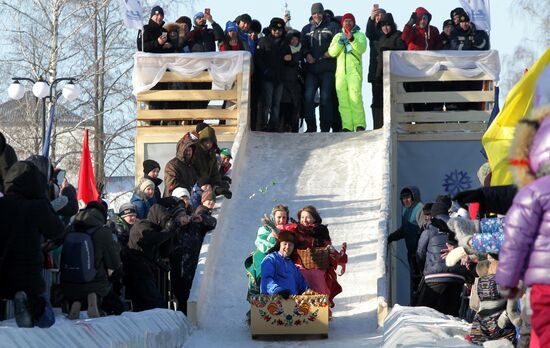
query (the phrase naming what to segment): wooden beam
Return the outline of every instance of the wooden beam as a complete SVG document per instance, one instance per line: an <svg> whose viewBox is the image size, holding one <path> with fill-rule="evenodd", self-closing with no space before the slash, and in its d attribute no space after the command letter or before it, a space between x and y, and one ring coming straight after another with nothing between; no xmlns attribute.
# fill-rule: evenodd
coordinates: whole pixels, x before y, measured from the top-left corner
<svg viewBox="0 0 550 348"><path fill-rule="evenodd" d="M397 137L398 141L453 141L457 140L462 141L481 141L483 134L482 132L449 132L445 133L429 133L407 134L398 134Z"/></svg>
<svg viewBox="0 0 550 348"><path fill-rule="evenodd" d="M487 128L487 123L469 122L465 123L423 123L419 124L399 123L398 128L405 131L409 133L430 132L446 133L449 132L484 132Z"/></svg>
<svg viewBox="0 0 550 348"><path fill-rule="evenodd" d="M490 117L490 112L486 111L475 111L459 111L437 112L401 112L395 113L393 117L396 118L398 123L409 122L442 122L465 121L486 122Z"/></svg>
<svg viewBox="0 0 550 348"><path fill-rule="evenodd" d="M159 141L152 141L154 142L171 142L169 139L176 139L172 142L177 142L186 132L194 131L196 129L196 125L180 125L176 126L137 126L137 136L142 137L145 139L155 138ZM236 130L236 125L211 125L215 130L218 141L226 141L219 138L226 139L228 135L230 139L229 141L233 141ZM177 139L173 138L175 135ZM152 142L150 141L144 141L147 142Z"/></svg>
<svg viewBox="0 0 550 348"><path fill-rule="evenodd" d="M395 95L395 103L443 103L478 102L494 102L494 91L464 91L442 92L433 92L414 92L400 93Z"/></svg>
<svg viewBox="0 0 550 348"><path fill-rule="evenodd" d="M188 78L186 78L174 72L168 71L166 71L163 76L160 82L212 82L212 78L208 71L204 71L202 72L198 75L194 77Z"/></svg>
<svg viewBox="0 0 550 348"><path fill-rule="evenodd" d="M151 90L140 93L137 97L137 101L188 101L221 100L237 100L237 91L233 89L231 90Z"/></svg>
<svg viewBox="0 0 550 348"><path fill-rule="evenodd" d="M137 109L137 121L146 120L218 120L222 119L229 120L235 120L238 116L238 110L218 109L185 109L173 110L175 109L167 110L141 110Z"/></svg>

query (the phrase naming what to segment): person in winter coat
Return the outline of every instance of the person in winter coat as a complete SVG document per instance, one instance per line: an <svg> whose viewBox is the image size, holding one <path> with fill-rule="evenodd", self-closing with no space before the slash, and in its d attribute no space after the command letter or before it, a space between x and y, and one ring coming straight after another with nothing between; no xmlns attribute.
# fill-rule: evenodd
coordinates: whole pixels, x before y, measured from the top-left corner
<svg viewBox="0 0 550 348"><path fill-rule="evenodd" d="M198 134L199 142L196 147L195 152L192 158L191 164L200 178L208 178L208 182L211 184L216 195L224 195L228 200L233 195L229 189L229 183L221 179L216 157L217 141L216 135L214 129L210 126L204 123L197 124L196 130Z"/></svg>
<svg viewBox="0 0 550 348"><path fill-rule="evenodd" d="M199 12L194 15L193 20L194 25L193 30L190 31L189 36L189 44L191 48L191 52L215 52L217 47L216 42L221 42L224 37L223 30L219 24L214 21L210 13ZM207 20L213 28L211 29L207 27Z"/></svg>
<svg viewBox="0 0 550 348"><path fill-rule="evenodd" d="M297 216L299 223L296 228L297 232L297 236L296 249L304 250L318 248L325 248L328 253L328 264L324 269L317 267L310 267L304 263L301 257L295 256L295 262L310 285L311 289L319 293L329 295L330 307L334 307L333 299L343 290L337 280L336 269L338 265L345 267L345 263L347 259L345 255L345 242L342 246L342 250L339 253L333 246L327 226L322 224L322 220L316 208L312 206L306 206L298 211ZM290 224L286 227L290 227L295 224Z"/></svg>
<svg viewBox="0 0 550 348"><path fill-rule="evenodd" d="M281 111L280 113L284 130L296 133L299 131L299 124L302 113L303 86L302 56L300 38L301 34L298 30L290 30L286 37L286 44L290 47L291 60L285 63L283 67L282 77L283 81L283 95L281 101Z"/></svg>
<svg viewBox="0 0 550 348"><path fill-rule="evenodd" d="M441 49L446 50L452 49L451 48L451 39L454 29L454 22L450 19L448 19L444 21L442 26L442 30L440 34L441 45Z"/></svg>
<svg viewBox="0 0 550 348"><path fill-rule="evenodd" d="M550 70L548 66L541 74L538 81L531 113L519 122L510 151L509 161L515 182L519 189L505 218L504 241L499 256L500 260L495 277L504 294L511 298L518 296L519 281L523 280L526 286L531 288L530 298L532 311L531 322L532 329L531 344L538 343L540 347L550 346L550 336L549 321L550 305L548 301L550 297L550 230L548 221L550 214L550 159L548 155L550 151L550 78Z"/></svg>
<svg viewBox="0 0 550 348"><path fill-rule="evenodd" d="M238 31L238 27L233 21L228 21L226 24L224 39L219 43L219 50L223 52L224 51L233 51L244 50L244 46L242 40L239 36Z"/></svg>
<svg viewBox="0 0 550 348"><path fill-rule="evenodd" d="M294 245L296 241L296 237L293 232L283 231L278 234L278 247L275 247L275 251L267 255L262 262L261 267L262 275L260 289L261 294L278 294L285 299L288 299L290 295L295 295L300 294L308 289L308 284L300 271L294 264L291 257L294 250Z"/></svg>
<svg viewBox="0 0 550 348"><path fill-rule="evenodd" d="M339 104L339 109L342 120L342 127L343 131L361 131L365 130L366 125L362 94L362 56L366 50L367 39L360 29L355 23L355 18L351 13L346 13L342 18L342 31L334 36L328 50L329 55L337 59L336 82L336 88Z"/></svg>
<svg viewBox="0 0 550 348"><path fill-rule="evenodd" d="M335 125L339 123L336 117L333 104L335 93L335 81L336 61L328 53L328 49L333 38L340 30L339 26L335 23L324 17L324 9L322 3L314 3L311 7L312 20L308 25L304 26L301 33L302 53L306 63L304 68L306 72L305 82L304 103L304 114L307 125L307 132L316 132L317 128L315 112L315 96L316 92L320 87L320 127L322 132L328 132L332 127L334 131L340 131Z"/></svg>
<svg viewBox="0 0 550 348"><path fill-rule="evenodd" d="M237 24L238 28L238 36L240 37L244 50L249 51L254 57L256 46L253 42L249 35L250 27L252 23L252 19L250 15L246 13L240 15L233 21Z"/></svg>
<svg viewBox="0 0 550 348"><path fill-rule="evenodd" d="M155 190L154 196L157 201L161 199L161 195L159 187L162 184L163 180L157 177L160 171L160 164L154 160L148 159L143 162L143 168L144 178L152 181L155 185L154 192Z"/></svg>
<svg viewBox="0 0 550 348"><path fill-rule="evenodd" d="M446 244L450 242L449 235L450 231L446 224L449 219L448 210L449 207L443 202L435 202L432 206L431 212L432 218L430 225L421 235L418 244L416 255L418 266L422 270L424 282L421 288L417 303L418 306L425 306L433 308L444 314L458 316L461 301L460 296L462 292L465 280L466 268L461 265L457 265L450 267L447 266L445 260L441 256L441 251L447 248Z"/></svg>
<svg viewBox="0 0 550 348"><path fill-rule="evenodd" d="M64 225L56 215L46 196L48 177L40 173L37 167L26 161L20 161L13 164L5 175L4 180L5 196L0 198L0 298L7 299L14 299L16 324L20 327L49 327L56 321L48 298L42 276L44 258L41 248L42 241L59 239L64 234Z"/></svg>
<svg viewBox="0 0 550 348"><path fill-rule="evenodd" d="M124 279L124 284L126 288L126 297L132 301L133 311L141 311L156 308L167 308L156 282L158 269L162 266L158 260L161 246L174 237L180 225L184 225L188 223L187 215L184 208L173 198L168 197L163 199L152 207L146 219L138 221L131 227L128 245L128 252L123 255Z"/></svg>
<svg viewBox="0 0 550 348"><path fill-rule="evenodd" d="M380 99L374 103L379 107L373 109L373 129L380 129L383 125L383 56L383 52L390 50L406 50L407 46L401 37L402 33L398 30L391 13L384 13L381 17L377 25L382 34L378 39L377 48L377 62L375 74L375 87L380 89L372 96Z"/></svg>
<svg viewBox="0 0 550 348"><path fill-rule="evenodd" d="M73 225L70 228L75 231L87 231L93 229L92 238L94 253L94 261L96 273L94 278L91 282L82 283L70 282L61 271L61 287L66 300L70 303L69 319L78 319L81 307L88 308L88 317L99 317L102 307L102 299L108 295L112 288L108 278L109 273L118 270L121 266L120 249L116 242L112 236L113 230L105 225L107 221L107 210L100 202L89 202L85 209L80 211L75 217Z"/></svg>
<svg viewBox="0 0 550 348"><path fill-rule="evenodd" d="M164 25L164 29L168 32L168 38L173 47L172 49L174 53L190 53L191 51L189 37L190 28L189 24L179 19L174 23L168 23Z"/></svg>
<svg viewBox="0 0 550 348"><path fill-rule="evenodd" d="M199 140L197 134L188 132L178 141L177 147L176 156L166 164L164 177L165 185L163 197L170 197L172 192L176 187L181 187L190 191L198 178L197 172L191 163L195 150L196 145Z"/></svg>
<svg viewBox="0 0 550 348"><path fill-rule="evenodd" d="M7 143L4 136L0 131L0 194L4 194L4 186L3 182L9 169L17 160L17 156L15 152L11 146Z"/></svg>
<svg viewBox="0 0 550 348"><path fill-rule="evenodd" d="M178 302L178 309L187 315L187 303L196 269L204 237L207 232L215 228L215 218L205 216L199 209L196 213L193 213L189 198L189 192L182 188L176 188L172 195L179 195L178 199L182 200L185 207L188 222L177 229L174 242L174 249L170 255L171 273L172 291Z"/></svg>
<svg viewBox="0 0 550 348"><path fill-rule="evenodd" d="M137 216L136 209L134 205L130 201L121 205L119 209L119 213L116 215L113 227L120 247L122 252L124 252L127 250L128 246L129 235L131 227L135 224Z"/></svg>
<svg viewBox="0 0 550 348"><path fill-rule="evenodd" d="M381 114L383 106L382 104L382 95L378 95L383 91L382 86L378 86L378 83L375 78L378 65L378 41L382 35L381 29L378 25L379 21L386 11L375 5L372 10L366 26L366 31L365 33L369 43L369 68L367 80L371 83L372 97L371 109L374 121L374 129L379 129L382 125L382 123L378 121L381 120Z"/></svg>
<svg viewBox="0 0 550 348"><path fill-rule="evenodd" d="M485 31L481 30L477 30L474 24L470 22L470 17L466 14L464 14L459 17L459 25L456 27L451 36L450 43L451 49L458 50L489 50L490 48L489 37Z"/></svg>
<svg viewBox="0 0 550 348"><path fill-rule="evenodd" d="M458 202L461 206L465 206L468 203L478 203L479 205L477 213L477 217L480 218L485 217L490 214L495 214L506 215L512 205L514 197L515 197L519 189L514 185L502 185L500 186L490 186L482 187L472 190L463 191L456 194L453 200Z"/></svg>
<svg viewBox="0 0 550 348"><path fill-rule="evenodd" d="M135 206L138 219L145 219L147 216L149 210L157 201L154 195L154 190L155 186L154 182L148 179L142 178L139 185L136 188L131 198L131 203Z"/></svg>
<svg viewBox="0 0 550 348"><path fill-rule="evenodd" d="M154 53L173 53L173 45L168 40L168 34L163 27L164 23L164 10L159 6L154 6L151 11L151 15L148 24L144 25L143 30L138 32L137 43L138 52L139 51Z"/></svg>
<svg viewBox="0 0 550 348"><path fill-rule="evenodd" d="M430 24L432 16L424 7L418 7L415 12L412 13L410 19L405 25L403 30L402 39L407 44L408 50L436 50L441 48L441 43L438 29Z"/></svg>
<svg viewBox="0 0 550 348"><path fill-rule="evenodd" d="M256 48L255 61L256 72L260 75L262 82L263 112L258 116L262 118L259 122L263 125L267 131L274 132L278 132L282 131L282 124L280 116L280 105L283 92L283 77L284 65L292 61L292 57L290 48L285 40L285 23L283 19L275 17L271 19L268 34L260 39Z"/></svg>

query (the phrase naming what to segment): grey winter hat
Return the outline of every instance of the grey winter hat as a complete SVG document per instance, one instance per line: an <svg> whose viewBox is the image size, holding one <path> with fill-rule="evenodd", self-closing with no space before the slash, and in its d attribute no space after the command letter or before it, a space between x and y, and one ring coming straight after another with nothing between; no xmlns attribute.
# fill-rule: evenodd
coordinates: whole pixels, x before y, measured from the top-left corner
<svg viewBox="0 0 550 348"><path fill-rule="evenodd" d="M117 214L121 217L123 217L127 215L136 214L136 210L135 205L129 202L121 205L119 209L119 214Z"/></svg>
<svg viewBox="0 0 550 348"><path fill-rule="evenodd" d="M324 8L322 4L323 3L313 3L311 7L311 13L312 15L318 13L324 13Z"/></svg>

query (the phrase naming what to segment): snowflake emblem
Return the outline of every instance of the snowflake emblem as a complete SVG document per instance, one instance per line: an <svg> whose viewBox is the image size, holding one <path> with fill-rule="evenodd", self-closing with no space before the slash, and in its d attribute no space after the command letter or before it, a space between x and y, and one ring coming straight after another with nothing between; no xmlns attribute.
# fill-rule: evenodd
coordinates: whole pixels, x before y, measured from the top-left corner
<svg viewBox="0 0 550 348"><path fill-rule="evenodd" d="M442 186L444 187L445 192L453 196L462 191L472 188L472 179L467 172L460 170L455 169L455 170L445 175L444 181Z"/></svg>

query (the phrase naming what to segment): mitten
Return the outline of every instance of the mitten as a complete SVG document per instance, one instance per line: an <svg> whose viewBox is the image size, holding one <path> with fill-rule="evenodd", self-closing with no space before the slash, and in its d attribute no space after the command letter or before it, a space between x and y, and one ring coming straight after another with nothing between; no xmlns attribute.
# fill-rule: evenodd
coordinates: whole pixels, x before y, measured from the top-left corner
<svg viewBox="0 0 550 348"><path fill-rule="evenodd" d="M407 25L412 26L417 23L417 17L416 12L413 12L411 15L411 16L408 22L407 21Z"/></svg>
<svg viewBox="0 0 550 348"><path fill-rule="evenodd" d="M289 290L285 289L281 291L277 294L280 295L283 299L287 300L290 296L291 294Z"/></svg>

